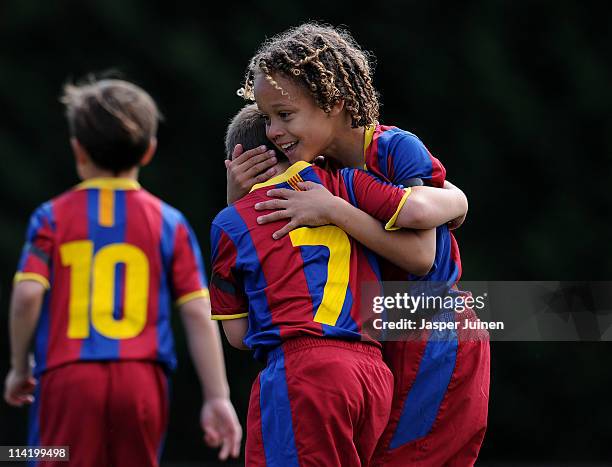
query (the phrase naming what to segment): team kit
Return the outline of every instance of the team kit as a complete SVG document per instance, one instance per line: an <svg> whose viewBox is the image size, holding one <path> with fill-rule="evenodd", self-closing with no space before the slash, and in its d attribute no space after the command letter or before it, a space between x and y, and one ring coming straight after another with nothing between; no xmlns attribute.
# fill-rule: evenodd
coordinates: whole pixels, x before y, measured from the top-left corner
<svg viewBox="0 0 612 467"><path fill-rule="evenodd" d="M461 260L454 233L465 220L468 206L464 192L447 180L445 168L414 133L379 122L379 102L368 57L347 30L308 22L265 41L250 60L239 94L247 102L230 123L225 136L227 204L214 219L210 228L211 264L205 267L196 236L185 216L138 184L139 171L151 161L156 150L159 113L155 101L138 85L119 79L94 79L64 86L63 98L79 184L42 204L32 213L14 283L10 312L11 367L5 381L4 396L9 405L30 407L28 447L69 447L70 466L159 466L170 412L169 379L177 363L170 320L174 307L181 316L190 355L202 389L201 426L206 445L219 450L219 460L240 457L245 433L244 458L246 466L471 466L476 462L486 432L489 392L489 334L478 318L479 301L460 288ZM416 291L435 283L438 299L417 327L396 327L392 339L386 334L391 297L384 297L386 280L416 285ZM252 383L245 426L241 426L229 396L229 382L243 375L226 373L218 322L231 346L243 349L266 366ZM29 459L33 465L60 465L49 456ZM425 296L413 296L394 302L415 304ZM416 319L404 310L402 319Z"/></svg>

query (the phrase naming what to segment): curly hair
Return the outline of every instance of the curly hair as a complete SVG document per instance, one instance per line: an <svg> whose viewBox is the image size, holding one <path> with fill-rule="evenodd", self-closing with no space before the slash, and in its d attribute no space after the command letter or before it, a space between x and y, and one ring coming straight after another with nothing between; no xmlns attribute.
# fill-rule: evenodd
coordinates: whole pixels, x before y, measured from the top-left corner
<svg viewBox="0 0 612 467"><path fill-rule="evenodd" d="M334 105L343 100L347 111L351 114L353 128L374 124L379 118L379 97L373 86L370 62L374 63L374 57L360 48L348 31L330 26L311 22L291 29L264 42L250 62L245 77L243 87L237 93L248 100L254 100L254 81L257 74L262 73L271 85L285 94L286 93L273 78L273 73L281 73L285 76L306 87L321 109L329 113Z"/></svg>

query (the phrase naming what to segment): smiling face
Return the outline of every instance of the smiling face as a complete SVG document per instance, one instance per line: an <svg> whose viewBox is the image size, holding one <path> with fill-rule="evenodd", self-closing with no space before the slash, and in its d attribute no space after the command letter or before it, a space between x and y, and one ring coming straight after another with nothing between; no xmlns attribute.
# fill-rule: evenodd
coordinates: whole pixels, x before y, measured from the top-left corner
<svg viewBox="0 0 612 467"><path fill-rule="evenodd" d="M308 94L304 88L293 81L279 74L271 75L282 90L275 88L263 74L259 73L255 76L254 89L255 98L260 111L265 115L267 137L281 151L287 156L291 163L302 161L310 162L318 156L326 153L326 149L332 145L334 138L334 127L336 120L342 109L342 105L333 108L331 113L327 113L317 106L312 96Z"/></svg>

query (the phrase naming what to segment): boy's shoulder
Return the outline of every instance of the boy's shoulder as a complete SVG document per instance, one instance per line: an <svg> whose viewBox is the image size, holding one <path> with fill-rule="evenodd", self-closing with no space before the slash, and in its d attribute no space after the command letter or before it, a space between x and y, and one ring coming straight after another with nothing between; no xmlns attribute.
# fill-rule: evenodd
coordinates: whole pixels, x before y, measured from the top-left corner
<svg viewBox="0 0 612 467"><path fill-rule="evenodd" d="M43 215L47 216L55 221L58 217L63 217L57 215L65 212L69 212L73 213L78 212L86 213L88 208L87 204L98 201L99 203L100 192L103 188L96 186L90 186L84 183L81 183L73 186L61 193L40 204L34 211L34 215ZM113 190L131 194L130 199L131 203L160 212L163 219L171 223L180 222L185 222L186 218L181 211L136 183L133 189L117 189ZM93 192L97 192L97 194L91 196ZM85 209L78 209L79 205Z"/></svg>
<svg viewBox="0 0 612 467"><path fill-rule="evenodd" d="M424 145L420 138L410 131L402 129L396 126L380 125L379 123L374 130L373 138L379 142L377 143L397 144L401 142L407 144Z"/></svg>

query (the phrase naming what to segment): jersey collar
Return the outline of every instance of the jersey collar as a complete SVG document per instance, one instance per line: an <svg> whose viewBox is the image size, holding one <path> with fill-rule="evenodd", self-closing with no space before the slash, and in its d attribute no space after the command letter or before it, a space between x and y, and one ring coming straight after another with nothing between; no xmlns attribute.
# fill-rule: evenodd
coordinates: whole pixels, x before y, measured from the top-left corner
<svg viewBox="0 0 612 467"><path fill-rule="evenodd" d="M312 165L304 161L298 161L292 165L283 173L272 178L265 182L260 183L255 185L251 188L250 192L265 187L271 186L282 183L288 181L292 177L301 171L311 166Z"/></svg>
<svg viewBox="0 0 612 467"><path fill-rule="evenodd" d="M372 124L374 125L369 125L365 127L364 144L363 152L364 158L364 170L367 170L367 151L372 142L374 133L376 129L377 124Z"/></svg>
<svg viewBox="0 0 612 467"><path fill-rule="evenodd" d="M92 178L84 181L76 186L75 189L78 190L93 188L119 190L137 190L141 188L140 184L135 180L127 178L100 177L98 178Z"/></svg>

